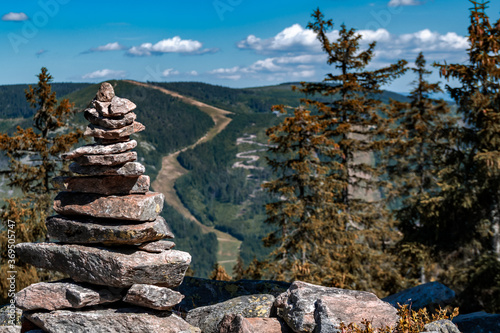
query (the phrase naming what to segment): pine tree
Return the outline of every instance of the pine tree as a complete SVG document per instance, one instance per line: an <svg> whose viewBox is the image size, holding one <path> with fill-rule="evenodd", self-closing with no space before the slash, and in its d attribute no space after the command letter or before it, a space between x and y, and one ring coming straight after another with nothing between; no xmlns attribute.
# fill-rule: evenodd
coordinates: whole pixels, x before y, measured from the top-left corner
<svg viewBox="0 0 500 333"><path fill-rule="evenodd" d="M53 79L44 66L37 76L39 80L37 87L30 86L25 92L27 101L36 111L33 120L33 128L23 129L19 127L13 137L0 132L0 149L4 151L10 160L8 176L9 180L9 186L19 188L24 196L6 199L5 204L1 212L1 218L4 226L0 235L1 244L7 244L9 229L15 232L16 243L42 241L46 239L45 219L50 213L55 190L50 183L52 177L63 174L67 168L60 158L60 154L68 151L82 136L82 132L78 130L69 130L68 121L71 114L73 105L66 99L58 103L55 92L52 92L50 83ZM16 266L17 274L17 288L22 288L34 282L38 282L41 278L35 269L26 265ZM0 284L2 291L1 299L5 300L8 287L5 273L14 269L7 269L7 262L3 260L0 272ZM7 247L2 247L1 252L2 258L8 258Z"/></svg>
<svg viewBox="0 0 500 333"><path fill-rule="evenodd" d="M330 205L332 195L327 191L328 183L325 177L329 170L327 166L321 162L320 157L329 147L318 117L311 115L309 111L299 107L294 110L293 116L285 118L282 123L267 130L271 146L269 150L271 156L267 161L277 178L262 185L276 200L266 205L267 217L266 222L279 227L264 238L264 244L269 247L276 246L267 267L273 279L290 281L297 279L310 282L317 282L318 275L311 273L320 269L321 264L318 249L320 245L318 237L324 223L328 218L327 212ZM276 106L281 112L285 112L284 106Z"/></svg>
<svg viewBox="0 0 500 333"><path fill-rule="evenodd" d="M380 69L369 71L367 67L372 59L376 43L370 43L365 51L360 49L361 36L353 29L348 29L342 24L337 40L331 42L328 37L328 33L333 27L332 20L325 21L322 13L318 8L312 15L314 20L308 25L316 34L328 58L327 63L335 67L336 72L327 74L322 83L304 83L299 90L309 95L325 95L321 100L309 98L304 100L305 104L316 108L326 128L324 135L338 146L327 159L332 166L328 176L329 182L334 185L334 205L326 238L335 240L332 244L323 248L330 260L324 265L337 266L347 270L342 276L331 281L331 284L354 289L370 290L382 295L386 292L398 290L402 282L395 266L395 259L388 251L398 237L393 221L381 198L379 190L385 185L382 176L385 170L384 166L376 161L390 141L384 138L391 120L387 116L388 108L381 100L381 86L390 82L403 74L406 70L406 61L401 60L394 64ZM331 101L325 103L326 97L330 97ZM347 253L348 257L338 254L343 252Z"/></svg>
<svg viewBox="0 0 500 333"><path fill-rule="evenodd" d="M232 279L231 278L227 273L223 266L222 266L217 263L214 266L214 268L209 277L209 279L213 280L222 281L229 281Z"/></svg>
<svg viewBox="0 0 500 333"><path fill-rule="evenodd" d="M454 134L448 152L444 157L446 165L440 173L442 185L440 194L430 202L429 208L434 214L436 221L434 225L434 251L441 256L445 274L449 281L459 290L467 290L462 296L469 310L483 308L492 311L499 311L500 303L486 303L484 294L496 293L494 299L500 299L500 283L497 275L482 279L488 282L488 286L471 286L470 281L475 272L493 272L498 271L500 256L500 65L500 19L492 26L485 12L488 2L470 1L474 6L470 11L468 62L464 64L436 64L444 78L457 80L459 87L446 87L458 107L457 111L463 123ZM480 266L486 264L495 265L497 269Z"/></svg>
<svg viewBox="0 0 500 333"><path fill-rule="evenodd" d="M406 103L393 101L391 117L395 122L391 144L389 151L389 177L395 185L392 191L388 195L389 200L398 199L396 214L396 218L399 222L398 229L405 235L398 247L398 253L407 259L402 260L407 277L419 278L421 283L426 282L425 272L429 272L432 265L428 248L422 244L422 240L430 237L428 224L433 225L434 220L425 207L425 203L439 192L439 179L437 174L442 164L441 156L445 154L448 143L446 134L453 129L455 122L449 106L444 100L430 98L431 94L442 92L439 83L429 83L425 78L433 72L426 69L426 60L421 52L415 62L416 67L410 69L416 74L417 78L413 83L415 87L410 94L410 102Z"/></svg>

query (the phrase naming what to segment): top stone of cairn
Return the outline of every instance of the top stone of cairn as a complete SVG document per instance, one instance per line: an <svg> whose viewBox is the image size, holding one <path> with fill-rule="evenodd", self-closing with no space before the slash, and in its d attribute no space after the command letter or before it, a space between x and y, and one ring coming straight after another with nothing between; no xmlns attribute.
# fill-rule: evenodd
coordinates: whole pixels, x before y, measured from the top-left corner
<svg viewBox="0 0 500 333"><path fill-rule="evenodd" d="M96 98L98 101L105 102L111 102L115 94L114 90L111 84L107 82L105 82L101 84L100 88L97 93Z"/></svg>

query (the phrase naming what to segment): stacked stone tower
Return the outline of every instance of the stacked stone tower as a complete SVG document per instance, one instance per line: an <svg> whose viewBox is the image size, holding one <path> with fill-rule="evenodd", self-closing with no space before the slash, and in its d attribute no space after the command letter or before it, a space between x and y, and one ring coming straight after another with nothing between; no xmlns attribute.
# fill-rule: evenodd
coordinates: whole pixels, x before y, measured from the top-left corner
<svg viewBox="0 0 500 333"><path fill-rule="evenodd" d="M132 151L137 145L136 141L130 139L130 135L146 128L136 120L135 104L126 99L115 96L113 88L109 83L103 83L89 108L85 110L85 118L90 122L84 134L94 138L95 143L78 148L62 156L73 161L69 169L79 176L71 177L57 177L53 182L61 191L54 200L54 209L59 215L49 217L46 222L50 243L24 243L16 245L16 252L21 260L40 268L59 271L68 275L71 279L55 282L34 284L16 294L16 305L24 310L24 315L29 321L47 332L170 332L193 331L192 327L169 310L184 298L181 294L171 289L180 285L191 260L189 253L171 249L176 245L167 239L174 237L167 223L159 214L162 210L164 198L163 194L149 191L150 179L144 173L145 167L137 162L137 153Z"/></svg>

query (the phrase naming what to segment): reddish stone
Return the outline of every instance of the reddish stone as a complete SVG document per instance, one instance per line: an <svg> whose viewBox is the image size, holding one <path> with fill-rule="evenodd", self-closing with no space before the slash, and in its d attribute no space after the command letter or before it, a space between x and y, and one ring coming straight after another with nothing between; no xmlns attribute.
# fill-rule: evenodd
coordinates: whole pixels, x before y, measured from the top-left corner
<svg viewBox="0 0 500 333"><path fill-rule="evenodd" d="M161 240L157 240L159 241L156 241L145 243L139 246L139 250L140 249L144 251L155 253L159 253L164 251L169 250L175 247L175 243L171 241ZM174 237L169 237L172 238Z"/></svg>
<svg viewBox="0 0 500 333"><path fill-rule="evenodd" d="M106 128L115 129L124 127L129 125L133 123L136 118L136 114L134 112L130 112L122 116L117 117L113 118L107 117L102 116L97 110L93 108L85 109L84 117L92 124Z"/></svg>
<svg viewBox="0 0 500 333"><path fill-rule="evenodd" d="M137 152L133 151L123 153L104 155L84 155L74 158L74 161L79 164L84 166L88 165L111 166L117 165L121 165L128 162L132 162L137 160Z"/></svg>
<svg viewBox="0 0 500 333"><path fill-rule="evenodd" d="M93 144L80 147L76 149L65 154L62 154L61 157L65 159L73 159L80 156L85 155L102 155L115 154L125 152L134 149L137 145L137 141L133 140L127 142L123 142L107 145L101 145Z"/></svg>
<svg viewBox="0 0 500 333"><path fill-rule="evenodd" d="M145 284L134 284L127 292L127 293L123 299L124 302L153 309L162 310L168 310L173 308L177 304L181 302L184 297L181 293L172 290L168 288Z"/></svg>
<svg viewBox="0 0 500 333"><path fill-rule="evenodd" d="M82 166L76 163L72 163L69 167L70 171L78 174L91 176L108 175L120 175L128 177L136 177L142 175L145 171L145 167L141 164L137 162L128 162L124 164L116 166Z"/></svg>
<svg viewBox="0 0 500 333"><path fill-rule="evenodd" d="M130 195L124 196L104 196L96 194L61 192L56 197L54 201L54 210L58 213L64 215L80 215L89 216L97 218L104 218L128 220L139 221L154 221L163 208L164 194L153 192L149 192L145 194Z"/></svg>
<svg viewBox="0 0 500 333"><path fill-rule="evenodd" d="M52 182L55 188L64 191L73 192L92 193L109 195L116 194L132 194L145 193L149 191L150 181L149 176L144 175L137 177L113 176L78 177L55 177Z"/></svg>
<svg viewBox="0 0 500 333"><path fill-rule="evenodd" d="M132 124L121 128L113 129L109 129L104 127L98 126L92 124L88 125L84 133L84 136L91 136L96 138L107 139L113 139L111 140L119 139L130 136L130 135L144 130L145 126L138 122L134 121Z"/></svg>
<svg viewBox="0 0 500 333"><path fill-rule="evenodd" d="M106 102L111 102L115 94L113 87L110 83L106 82L103 82L100 87L96 95L96 99L99 101Z"/></svg>

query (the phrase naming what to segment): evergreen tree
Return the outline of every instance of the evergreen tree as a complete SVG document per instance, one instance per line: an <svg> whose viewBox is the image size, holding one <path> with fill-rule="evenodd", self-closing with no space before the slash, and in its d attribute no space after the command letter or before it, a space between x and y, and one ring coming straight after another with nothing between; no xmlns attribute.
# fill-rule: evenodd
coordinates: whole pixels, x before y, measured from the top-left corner
<svg viewBox="0 0 500 333"><path fill-rule="evenodd" d="M435 217L433 244L436 252L441 257L445 276L459 291L465 289L466 293L462 294L467 310L484 308L490 311L498 311L500 307L498 302L486 303L484 295L495 293L493 299L500 300L500 282L497 275L482 278L490 285L482 286L474 286L470 284L472 280L480 280L476 273L481 271L485 274L498 271L500 256L500 89L500 19L492 26L485 11L488 2L470 1L474 6L470 11L468 62L464 64L436 64L444 78L457 80L459 87L446 86L448 91L458 106L458 113L463 124L453 134L448 153L444 156L446 165L441 171L441 192L429 203L428 208ZM495 265L489 268L483 265Z"/></svg>
<svg viewBox="0 0 500 333"><path fill-rule="evenodd" d="M0 216L4 225L0 234L1 244L7 244L8 235L15 235L16 243L42 241L46 239L45 219L50 213L55 190L50 183L51 178L64 173L67 168L60 158L60 154L68 151L82 136L82 131L60 131L68 127L68 121L71 114L73 105L66 99L58 103L55 93L51 89L52 76L48 73L47 69L43 67L37 76L39 80L37 87L30 86L25 92L27 101L36 111L33 120L33 128L23 129L19 127L13 137L0 132L0 147L10 159L8 176L9 180L9 186L18 188L24 193L22 197L6 199ZM31 266L21 264L16 267L17 273L16 284L19 289L23 288L32 283L40 281L43 277ZM1 299L5 300L8 289L6 275L9 270L5 259L2 263L0 271L0 284L2 292ZM8 257L7 247L2 247L1 252L2 259Z"/></svg>
<svg viewBox="0 0 500 333"><path fill-rule="evenodd" d="M391 144L389 151L389 177L395 185L392 191L388 192L388 199L397 200L396 218L399 222L398 229L403 232L404 238L400 243L398 249L399 254L407 259L402 261L407 277L419 278L421 283L426 283L425 271L429 272L431 265L429 250L418 239L430 237L428 225L433 225L434 219L425 208L425 203L439 192L438 175L442 163L441 156L445 154L448 141L446 135L453 128L454 124L449 105L442 99L438 100L431 98L431 94L442 92L439 83L429 83L425 78L433 72L426 69L426 60L421 52L415 62L416 67L410 69L418 76L414 83L414 88L410 94L411 101L407 103L393 101L391 117L395 122Z"/></svg>
<svg viewBox="0 0 500 333"><path fill-rule="evenodd" d="M227 273L223 266L222 266L217 263L214 266L214 268L209 277L209 279L213 280L222 281L229 281L232 279L231 278Z"/></svg>
<svg viewBox="0 0 500 333"><path fill-rule="evenodd" d="M289 281L297 279L310 282L318 282L319 275L312 273L319 270L321 264L318 249L321 245L319 239L323 223L329 219L328 213L332 196L328 190L328 183L326 178L329 168L319 159L329 147L326 138L322 133L324 129L316 116L311 115L309 111L300 107L294 110L293 116L285 118L281 124L268 129L266 133L269 137L271 157L267 160L277 179L263 184L263 188L269 192L276 199L266 205L267 217L266 222L279 227L263 239L266 246L276 246L271 255L272 259L267 266L272 279L285 280ZM281 112L285 112L285 108L281 106L276 106Z"/></svg>
<svg viewBox="0 0 500 333"><path fill-rule="evenodd" d="M399 289L402 282L395 266L396 259L388 251L398 237L389 213L385 208L378 190L386 185L381 176L385 170L383 164L375 162L390 141L384 138L391 120L387 117L388 107L380 101L381 86L390 82L403 74L406 70L406 61L401 60L394 64L380 69L369 71L367 67L372 59L376 43L370 43L365 51L360 49L361 36L353 29L348 29L342 24L336 41L329 41L328 33L333 27L332 20L325 21L319 9L312 14L314 20L308 25L316 34L328 58L327 63L335 67L336 72L327 74L322 83L304 83L299 90L309 95L319 94L323 96L331 96L331 102L323 102L310 98L303 101L307 104L316 108L326 128L324 135L338 146L327 159L332 166L329 173L329 182L334 185L334 205L326 238L335 240L332 245L324 247L325 255L329 255L330 260L326 265L343 267L348 271L339 278L332 279L331 284L354 289L372 290L380 295ZM348 254L348 258L344 255L338 255L343 251Z"/></svg>

